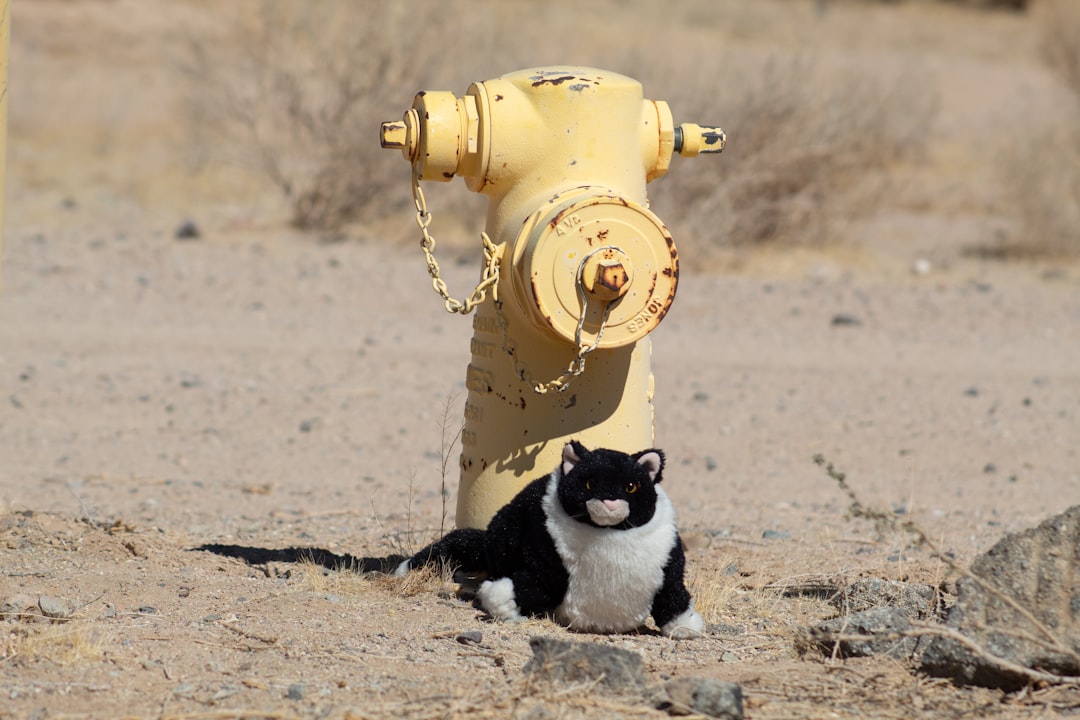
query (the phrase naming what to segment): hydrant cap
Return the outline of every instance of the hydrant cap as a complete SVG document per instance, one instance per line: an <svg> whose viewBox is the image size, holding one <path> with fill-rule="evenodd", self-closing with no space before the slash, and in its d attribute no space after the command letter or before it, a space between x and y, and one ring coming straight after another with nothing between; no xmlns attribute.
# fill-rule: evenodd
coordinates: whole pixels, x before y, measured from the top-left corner
<svg viewBox="0 0 1080 720"><path fill-rule="evenodd" d="M600 334L598 348L616 348L638 342L659 325L674 300L678 279L678 257L672 236L657 216L643 206L604 188L581 187L559 194L527 220L515 246L513 265L522 277L518 285L529 289L529 297L523 299L536 309L537 324L570 343L577 341L577 327L584 312L583 331L593 338Z"/></svg>

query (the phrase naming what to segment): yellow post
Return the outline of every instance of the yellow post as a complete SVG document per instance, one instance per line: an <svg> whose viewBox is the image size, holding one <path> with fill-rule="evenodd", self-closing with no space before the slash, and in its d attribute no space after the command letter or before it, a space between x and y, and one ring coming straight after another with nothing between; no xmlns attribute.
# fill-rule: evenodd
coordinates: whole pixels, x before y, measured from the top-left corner
<svg viewBox="0 0 1080 720"><path fill-rule="evenodd" d="M486 236L494 245L488 274L494 278L494 296L476 304L467 386L457 518L459 527L481 527L530 480L556 466L565 441L576 438L588 446L637 451L653 445L651 346L648 336L671 307L678 281L678 258L673 239L661 220L647 208L646 183L666 173L674 151L686 155L721 151L726 140L720 129L687 124L675 128L667 103L644 99L641 84L631 78L593 68L552 67L524 70L470 86L462 98L448 92L420 92L401 122L383 123L382 146L400 149L413 166L415 195L421 219L426 216L420 180L448 181L462 174L469 189L489 196Z"/></svg>
<svg viewBox="0 0 1080 720"><path fill-rule="evenodd" d="M2 247L4 220L4 207L6 164L8 66L10 30L10 2L6 0L0 0L0 46L0 270L2 270ZM2 287L2 272L0 272L0 287Z"/></svg>

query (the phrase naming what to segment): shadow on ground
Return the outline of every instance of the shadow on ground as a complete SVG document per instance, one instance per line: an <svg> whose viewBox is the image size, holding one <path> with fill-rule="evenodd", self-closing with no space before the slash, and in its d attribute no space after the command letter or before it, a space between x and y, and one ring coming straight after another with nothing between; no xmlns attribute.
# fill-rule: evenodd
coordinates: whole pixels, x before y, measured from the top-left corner
<svg viewBox="0 0 1080 720"><path fill-rule="evenodd" d="M358 557L348 554L338 554L319 548L306 547L302 548L293 547L277 549L253 547L238 545L209 543L191 549L195 551L203 551L226 557L240 559L251 565L264 565L268 563L292 563L309 562L333 570L350 570L361 573L381 572L389 575L406 557L401 555L391 555L384 557Z"/></svg>

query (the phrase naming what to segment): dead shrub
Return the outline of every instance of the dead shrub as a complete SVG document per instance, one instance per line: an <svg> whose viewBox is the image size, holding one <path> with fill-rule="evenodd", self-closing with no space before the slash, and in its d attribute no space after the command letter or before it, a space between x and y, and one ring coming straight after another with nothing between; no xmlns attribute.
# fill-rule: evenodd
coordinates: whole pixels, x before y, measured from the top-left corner
<svg viewBox="0 0 1080 720"><path fill-rule="evenodd" d="M440 5L437 15L430 4L411 1L380 5L377 13L348 0L303 3L289 0L229 4L231 20L193 34L184 64L193 82L193 125L204 133L199 144L224 158L258 169L282 191L290 204L293 225L309 229L330 229L357 219L375 220L407 214L408 190L397 159L377 146L378 121L397 117L415 91L423 88L462 91L469 80L480 80L542 60L523 49L526 43L500 3ZM766 57L750 52L718 54L708 35L687 36L682 53L660 57L643 47L581 51L580 35L568 31L549 33L563 48L544 42L545 52L616 70L642 81L647 96L668 100L678 120L721 124L730 135L723 157L694 160L694 167L678 167L649 190L665 218L678 237L699 238L694 255L706 259L710 248L768 243L821 243L835 238L842 220L871 211L884 190L889 166L911 155L937 104L910 67L886 77L843 63L830 66L801 57Z"/></svg>
<svg viewBox="0 0 1080 720"><path fill-rule="evenodd" d="M1080 256L1080 45L1076 40L1080 35L1080 4L1070 0L1046 0L1038 5L1041 53L1047 65L1069 90L1071 97L1060 104L1060 115L1041 119L1041 126L1011 140L1010 149L1002 153L999 163L1007 193L1007 200L1018 220L1013 230L997 243L976 249L975 254L1000 258L1059 258Z"/></svg>
<svg viewBox="0 0 1080 720"><path fill-rule="evenodd" d="M1005 152L1002 163L1010 203L1014 206L1018 221L1016 228L999 242L977 250L974 254L1001 259L1044 259L1074 257L1080 254L1080 132L1075 125L1067 124L1038 133L1036 137Z"/></svg>
<svg viewBox="0 0 1080 720"><path fill-rule="evenodd" d="M1040 22L1040 50L1047 65L1066 85L1079 100L1080 98L1080 18L1080 4L1072 0L1043 0L1037 8Z"/></svg>
<svg viewBox="0 0 1080 720"><path fill-rule="evenodd" d="M375 7L343 0L304 3L291 0L268 0L254 3L231 3L207 16L207 27L191 27L186 52L180 63L191 83L190 108L197 135L193 144L212 159L256 169L283 193L290 205L292 223L300 229L331 229L389 202L400 206L403 195L380 175L378 121L397 118L421 82L420 68L439 67L437 44L426 42L417 29L432 24L418 22L415 3L386 3Z"/></svg>
<svg viewBox="0 0 1080 720"><path fill-rule="evenodd" d="M728 146L718 161L703 160L690 172L674 171L650 188L659 203L692 209L692 216L666 211L677 237L690 237L697 254L717 246L747 247L764 243L819 244L836 239L838 227L846 219L871 212L887 186L888 168L918 152L919 140L936 111L937 99L911 72L901 71L885 78L845 66L828 68L804 58L773 58L762 61L745 58L720 58L684 84L669 101L680 117L721 124L729 136Z"/></svg>

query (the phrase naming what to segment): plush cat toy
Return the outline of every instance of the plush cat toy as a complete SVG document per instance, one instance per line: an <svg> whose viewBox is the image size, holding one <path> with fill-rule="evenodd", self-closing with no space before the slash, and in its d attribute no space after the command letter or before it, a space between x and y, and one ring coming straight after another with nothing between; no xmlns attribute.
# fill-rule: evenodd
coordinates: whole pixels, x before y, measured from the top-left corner
<svg viewBox="0 0 1080 720"><path fill-rule="evenodd" d="M479 603L496 619L507 621L548 613L572 629L593 632L624 632L638 629L650 614L663 634L678 638L693 637L704 630L683 580L685 559L671 501L659 486L665 458L660 450L647 450L631 455L607 449L590 451L574 440L564 447L561 464L548 476L532 482L494 516L486 530L456 529L398 566L398 576L420 565L445 563L468 572L485 572L487 577L478 590Z"/></svg>

